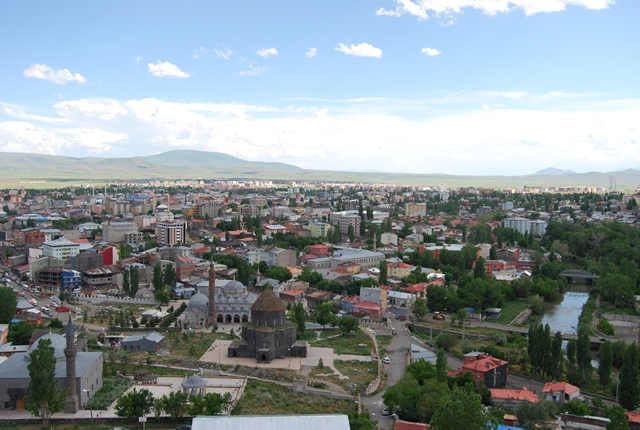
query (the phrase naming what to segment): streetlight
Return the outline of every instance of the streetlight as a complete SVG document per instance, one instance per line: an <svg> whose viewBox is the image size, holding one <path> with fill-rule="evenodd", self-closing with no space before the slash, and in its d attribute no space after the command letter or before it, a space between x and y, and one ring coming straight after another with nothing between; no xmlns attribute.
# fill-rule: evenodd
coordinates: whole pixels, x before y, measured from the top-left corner
<svg viewBox="0 0 640 430"><path fill-rule="evenodd" d="M91 399L90 390L86 389L83 389L82 391L87 393L89 406L90 406L90 411L91 421L92 427L94 422L93 421L92 406Z"/></svg>

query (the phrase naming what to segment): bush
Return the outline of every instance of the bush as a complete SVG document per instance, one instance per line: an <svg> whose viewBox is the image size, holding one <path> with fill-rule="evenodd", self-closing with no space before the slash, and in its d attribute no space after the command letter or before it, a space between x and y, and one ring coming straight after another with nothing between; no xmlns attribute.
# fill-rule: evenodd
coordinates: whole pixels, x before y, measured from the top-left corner
<svg viewBox="0 0 640 430"><path fill-rule="evenodd" d="M458 340L456 336L452 334L447 333L443 333L437 337L435 342L438 347L443 349L448 352L452 350L457 344Z"/></svg>
<svg viewBox="0 0 640 430"><path fill-rule="evenodd" d="M507 342L507 338L505 333L500 332L495 335L494 336L494 340L497 346L505 346Z"/></svg>
<svg viewBox="0 0 640 430"><path fill-rule="evenodd" d="M543 315L545 308L543 299L539 296L537 296L532 298L530 306L532 310L533 314L538 316Z"/></svg>
<svg viewBox="0 0 640 430"><path fill-rule="evenodd" d="M601 317L599 321L598 328L599 331L606 335L611 336L615 336L615 329L608 319L604 317Z"/></svg>

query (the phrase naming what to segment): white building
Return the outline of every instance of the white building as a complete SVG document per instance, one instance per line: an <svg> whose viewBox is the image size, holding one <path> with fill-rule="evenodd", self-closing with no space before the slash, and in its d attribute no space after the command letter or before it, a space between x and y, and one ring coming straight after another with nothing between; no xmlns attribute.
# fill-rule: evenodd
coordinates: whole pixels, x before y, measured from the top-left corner
<svg viewBox="0 0 640 430"><path fill-rule="evenodd" d="M156 234L158 243L160 246L173 245L180 243L186 243L187 239L186 228L186 222L180 221L168 221L166 222L161 222L156 224Z"/></svg>
<svg viewBox="0 0 640 430"><path fill-rule="evenodd" d="M80 244L69 241L63 238L61 238L56 240L43 243L42 248L44 257L51 257L60 260L68 260L69 257L73 257L78 255L80 251Z"/></svg>

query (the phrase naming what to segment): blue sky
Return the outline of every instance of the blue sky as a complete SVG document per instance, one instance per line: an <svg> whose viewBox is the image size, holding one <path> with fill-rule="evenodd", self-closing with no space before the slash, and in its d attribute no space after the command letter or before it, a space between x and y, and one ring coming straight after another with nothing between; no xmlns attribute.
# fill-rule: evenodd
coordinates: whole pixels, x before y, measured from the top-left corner
<svg viewBox="0 0 640 430"><path fill-rule="evenodd" d="M441 0L169 2L159 0L131 2L0 2L0 151L100 157L146 155L176 149L194 149L224 152L248 160L279 161L313 169L495 175L527 174L551 166L579 171L609 171L640 167L640 25L640 2L627 0Z"/></svg>

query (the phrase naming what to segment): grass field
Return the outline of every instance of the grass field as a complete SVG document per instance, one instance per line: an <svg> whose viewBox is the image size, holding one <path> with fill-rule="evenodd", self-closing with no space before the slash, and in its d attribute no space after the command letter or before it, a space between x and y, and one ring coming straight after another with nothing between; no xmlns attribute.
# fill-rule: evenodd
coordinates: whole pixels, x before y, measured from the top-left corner
<svg viewBox="0 0 640 430"><path fill-rule="evenodd" d="M508 301L503 304L502 309L502 314L500 318L495 320L486 320L489 322L507 325L523 311L529 306L530 300L517 300L515 301Z"/></svg>
<svg viewBox="0 0 640 430"><path fill-rule="evenodd" d="M268 415L301 414L351 413L355 409L353 400L344 400L295 392L283 386L261 381L249 381L243 395L233 412L234 415Z"/></svg>
<svg viewBox="0 0 640 430"><path fill-rule="evenodd" d="M226 333L183 333L172 331L165 333L164 347L171 352L171 357L179 359L199 359L213 343L216 339L232 340L237 338Z"/></svg>
<svg viewBox="0 0 640 430"><path fill-rule="evenodd" d="M340 330L328 330L322 332L319 340L310 343L310 345L314 347L322 347L333 348L336 354L367 355L371 354L373 348L372 341L364 334L359 330L351 335L347 336L342 335Z"/></svg>

